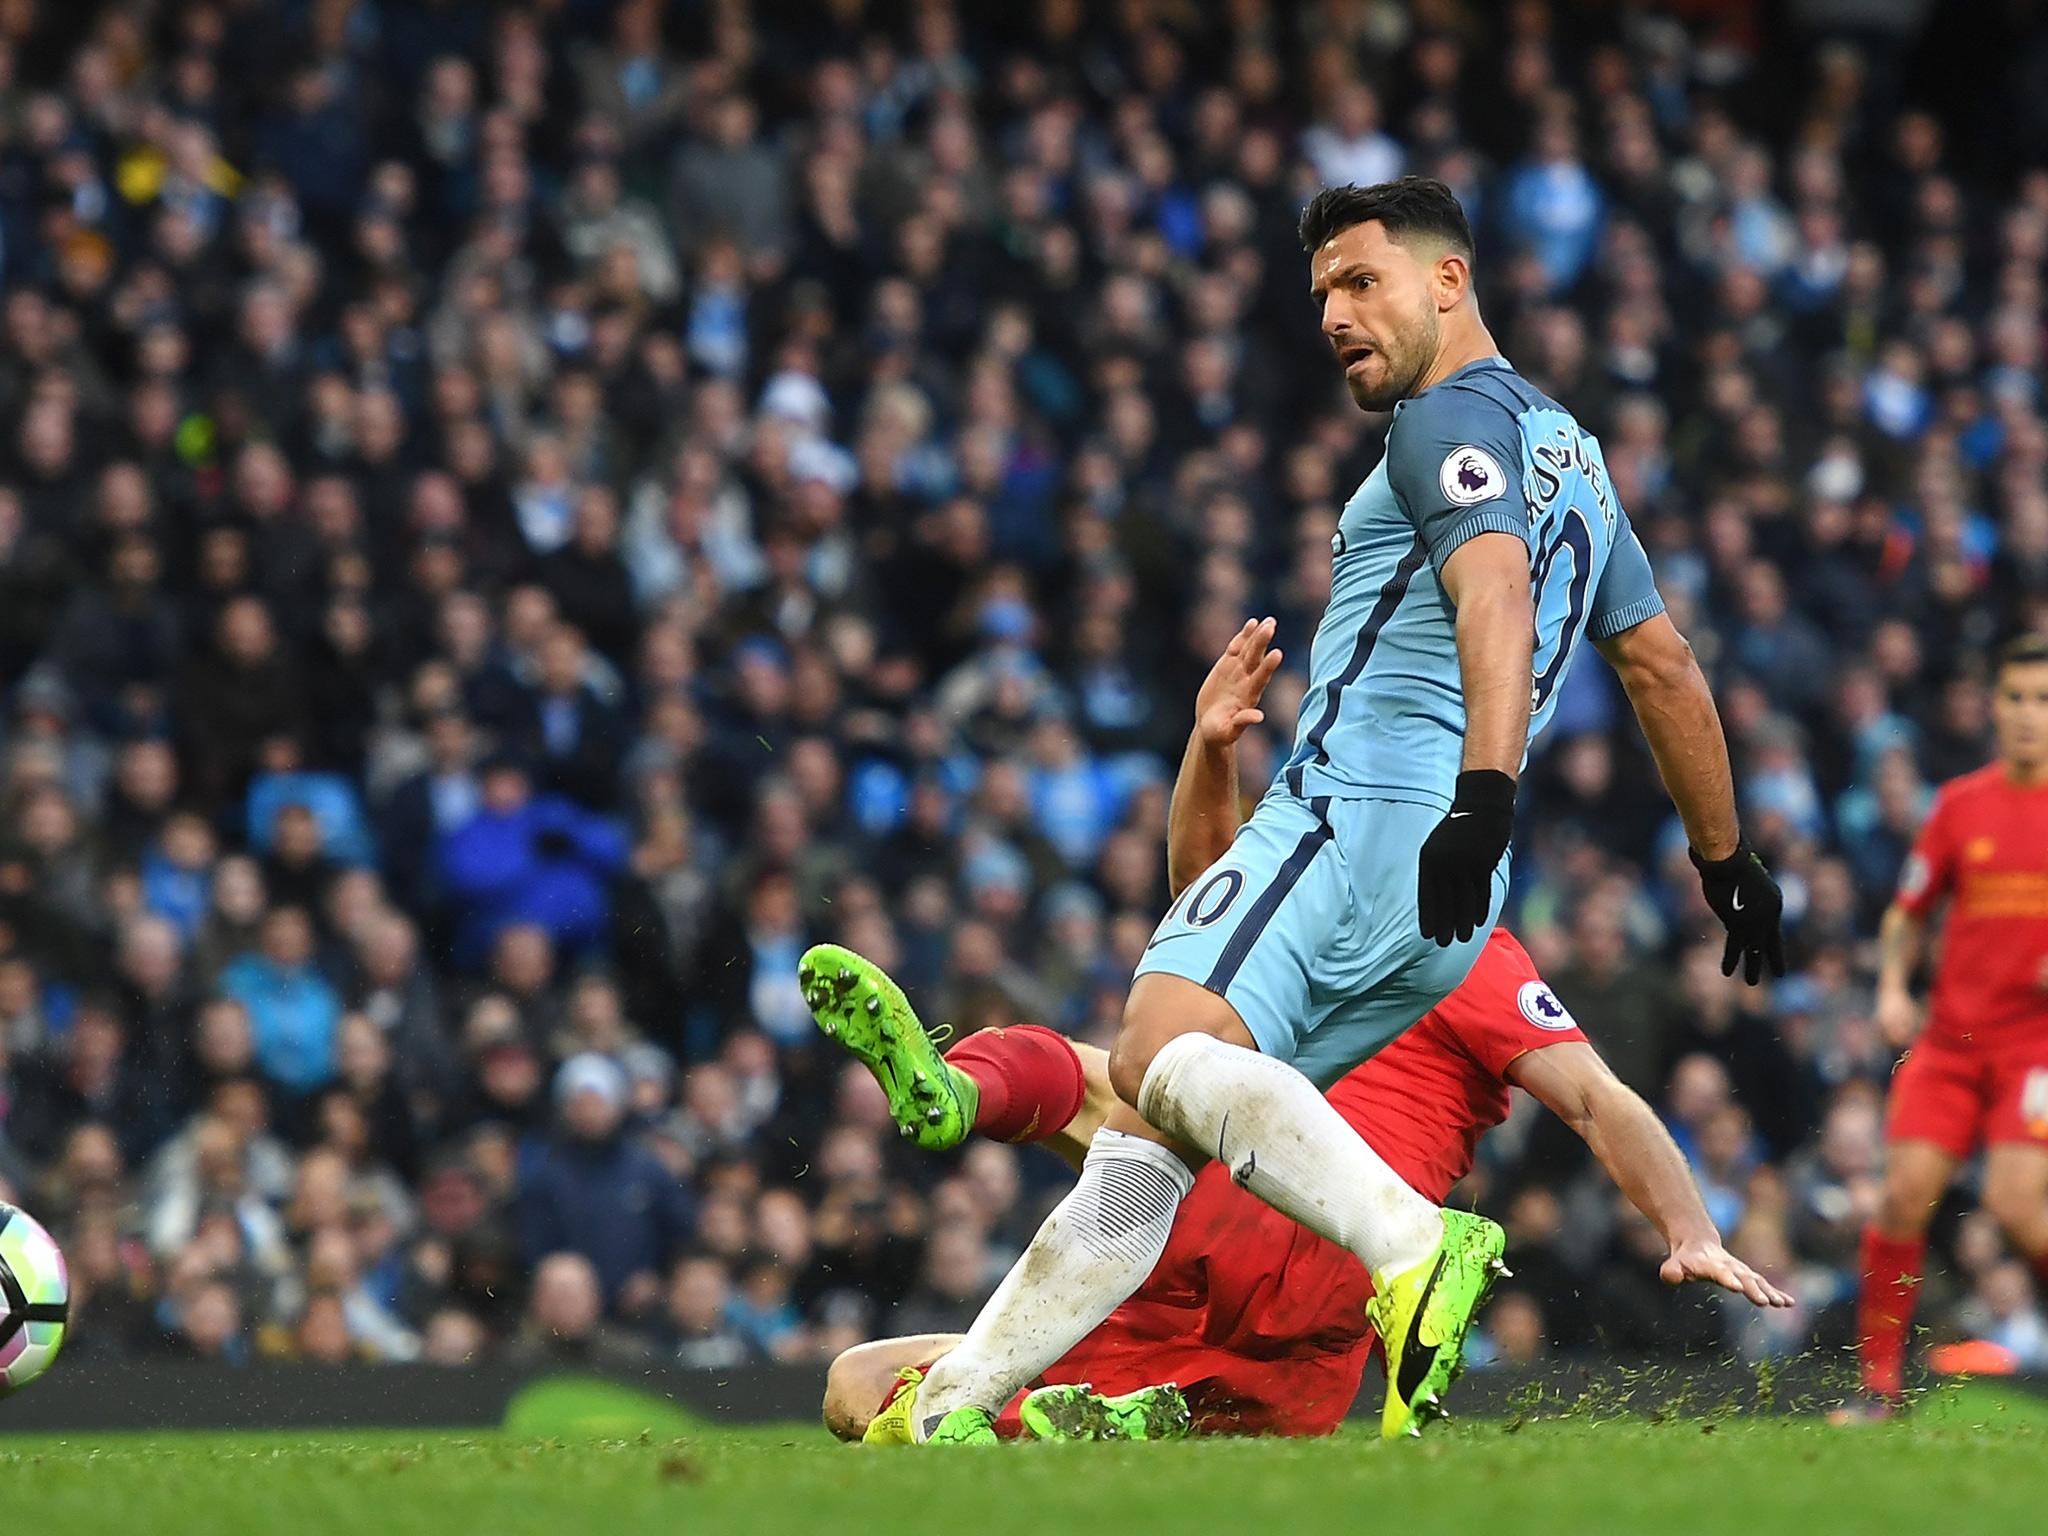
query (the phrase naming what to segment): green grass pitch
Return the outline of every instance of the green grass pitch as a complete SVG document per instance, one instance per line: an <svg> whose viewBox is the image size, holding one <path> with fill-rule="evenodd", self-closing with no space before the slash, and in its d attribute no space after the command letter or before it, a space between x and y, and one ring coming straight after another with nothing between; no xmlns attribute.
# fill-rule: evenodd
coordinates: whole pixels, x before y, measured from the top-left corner
<svg viewBox="0 0 2048 1536"><path fill-rule="evenodd" d="M545 1434L546 1403L524 1407L500 1433L128 1436L0 1439L0 1528L26 1536L103 1536L107 1531L305 1536L523 1536L818 1532L969 1536L1228 1531L1486 1531L1521 1536L1617 1531L1724 1536L1924 1531L1940 1536L2036 1529L2048 1502L2048 1409L1977 1387L1905 1422L1837 1429L1811 1418L1598 1422L1586 1416L1446 1426L1423 1442L1385 1446L1359 1431L1314 1443L1208 1441L1156 1446L1019 1446L947 1453L873 1452L837 1446L810 1425L726 1430L668 1419L619 1435L632 1410L621 1404L595 1433Z"/></svg>

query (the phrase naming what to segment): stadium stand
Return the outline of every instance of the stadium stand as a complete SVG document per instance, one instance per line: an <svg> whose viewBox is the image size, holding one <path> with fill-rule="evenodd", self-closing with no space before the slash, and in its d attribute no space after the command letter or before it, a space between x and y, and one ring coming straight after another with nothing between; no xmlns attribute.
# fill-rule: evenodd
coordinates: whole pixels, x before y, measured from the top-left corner
<svg viewBox="0 0 2048 1536"><path fill-rule="evenodd" d="M1164 897L1165 798L1198 679L1246 614L1273 612L1296 664L1326 593L1336 509L1379 452L1319 347L1293 221L1321 183L1426 171L1460 191L1487 259L1486 316L1520 367L1589 424L1724 704L1748 826L1785 881L1794 974L1754 994L1726 980L1684 848L1611 675L1580 666L1524 790L1512 924L1596 1043L1667 1116L1735 1249L1802 1297L1786 1315L1661 1290L1655 1242L1560 1127L1520 1114L1490 1139L1465 1193L1509 1225L1517 1276L1476 1350L1483 1361L1598 1349L1770 1356L1851 1338L1857 1234L1877 1199L1881 1092L1895 1059L1872 1022L1873 931L1934 782L1984 760L1987 648L2048 621L2042 286L2048 238L2048 36L2016 5L1929 30L1924 3L1280 3L976 4L188 0L59 5L0 9L0 1188L42 1213L71 1253L79 1354L460 1361L818 1362L866 1336L962 1326L1033 1228L1060 1173L992 1143L937 1162L899 1144L873 1083L817 1040L794 977L805 944L832 937L877 957L961 1030L1029 1018L1104 1044ZM1922 1321L2048 1366L2041 1298L1965 1195L1941 1221ZM1247 784L1266 781L1302 688L1290 664L1248 746Z"/></svg>

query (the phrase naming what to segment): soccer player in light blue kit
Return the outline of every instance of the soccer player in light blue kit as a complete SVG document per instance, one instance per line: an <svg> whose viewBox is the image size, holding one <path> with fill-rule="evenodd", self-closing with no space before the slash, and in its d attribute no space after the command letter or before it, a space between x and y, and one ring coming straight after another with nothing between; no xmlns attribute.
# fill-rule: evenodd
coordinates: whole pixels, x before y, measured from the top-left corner
<svg viewBox="0 0 2048 1536"><path fill-rule="evenodd" d="M1138 970L1109 1069L1122 1105L1093 1142L1082 1175L956 1349L935 1364L903 1411L908 1439L979 1440L991 1413L1106 1316L1151 1272L1196 1166L1224 1159L1240 1185L1363 1260L1375 1279L1373 1321L1389 1358L1383 1434L1413 1432L1455 1374L1466 1331L1502 1261L1500 1227L1473 1214L1441 1209L1402 1183L1317 1091L1373 1053L1459 985L1490 930L1504 898L1517 776L1583 638L1615 665L1684 822L1710 905L1730 932L1724 967L1781 971L1778 888L1740 833L1719 716L1689 648L1664 615L1647 560L1609 483L1597 441L1500 357L1472 296L1472 242L1461 208L1443 183L1409 177L1380 187L1325 190L1301 220L1323 332L1361 409L1394 412L1382 461L1346 505L1335 542L1332 598L1315 638L1295 748L1273 785L1212 868L1166 914ZM1192 737L1184 773L1229 775Z"/></svg>

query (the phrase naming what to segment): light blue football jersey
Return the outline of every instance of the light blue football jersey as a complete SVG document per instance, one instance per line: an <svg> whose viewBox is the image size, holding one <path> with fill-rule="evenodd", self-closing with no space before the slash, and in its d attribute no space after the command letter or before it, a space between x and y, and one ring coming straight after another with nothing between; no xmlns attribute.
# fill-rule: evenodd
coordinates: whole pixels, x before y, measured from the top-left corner
<svg viewBox="0 0 2048 1536"><path fill-rule="evenodd" d="M1536 604L1531 736L1544 726L1582 638L1607 639L1663 612L1648 561L1609 482L1598 440L1497 356L1475 362L1396 407L1382 459L1345 506L1336 538L1331 600L1315 635L1294 748L1280 776L1296 796L1373 797L1450 808L1461 760L1465 717L1453 608L1438 579L1442 565L1464 541L1486 531L1512 532L1528 543Z"/></svg>

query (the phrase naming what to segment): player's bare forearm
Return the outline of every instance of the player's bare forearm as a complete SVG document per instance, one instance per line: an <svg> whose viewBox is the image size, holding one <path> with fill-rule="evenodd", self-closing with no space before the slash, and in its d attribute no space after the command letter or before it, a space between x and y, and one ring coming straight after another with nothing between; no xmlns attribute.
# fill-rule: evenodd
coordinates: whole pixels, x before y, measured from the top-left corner
<svg viewBox="0 0 2048 1536"><path fill-rule="evenodd" d="M1912 976L1919 962L1925 925L1921 917L1895 903L1887 907L1882 919L1878 938L1879 960L1878 991L1904 993L1909 990Z"/></svg>
<svg viewBox="0 0 2048 1536"><path fill-rule="evenodd" d="M1176 897L1229 849L1241 819L1241 803L1235 746L1208 742L1199 727L1191 733L1172 794L1169 813L1167 861L1170 895Z"/></svg>
<svg viewBox="0 0 2048 1536"><path fill-rule="evenodd" d="M1721 1239L1681 1153L1655 1112L1632 1090L1611 1076L1591 1094L1591 1115L1583 1133L1588 1146L1629 1201L1650 1220L1673 1251L1690 1242L1718 1243Z"/></svg>
<svg viewBox="0 0 2048 1536"><path fill-rule="evenodd" d="M1564 1119L1580 1134L1626 1196L1656 1227L1670 1250L1658 1271L1667 1283L1705 1282L1742 1296L1758 1307L1784 1308L1794 1305L1793 1297L1724 1248L1680 1152L1653 1111L1639 1096L1618 1080L1590 1044L1580 1039L1529 1051L1510 1064L1506 1076Z"/></svg>
<svg viewBox="0 0 2048 1536"><path fill-rule="evenodd" d="M1895 902L1888 907L1879 926L1879 970L1873 1015L1883 1037L1895 1049L1906 1049L1920 1030L1920 1011L1909 989L1922 954L1926 926L1924 917Z"/></svg>
<svg viewBox="0 0 2048 1536"><path fill-rule="evenodd" d="M1242 818L1235 745L1247 729L1264 721L1261 699L1284 654L1272 645L1278 621L1270 616L1246 621L1210 670L1195 699L1195 722L1171 798L1168 833L1168 871L1171 894L1177 896L1229 848Z"/></svg>
<svg viewBox="0 0 2048 1536"><path fill-rule="evenodd" d="M1456 610L1455 630L1466 716L1462 771L1491 770L1517 777L1527 745L1533 672L1534 610L1526 544L1513 534L1483 533L1461 545L1443 566L1442 583Z"/></svg>
<svg viewBox="0 0 2048 1536"><path fill-rule="evenodd" d="M1573 1041L1526 1053L1510 1065L1509 1077L1566 1121L1584 1140L1627 1198L1654 1224L1672 1248L1689 1241L1720 1241L1681 1153L1652 1109L1614 1075L1590 1044Z"/></svg>
<svg viewBox="0 0 2048 1536"><path fill-rule="evenodd" d="M1740 839L1732 773L1724 733L1713 697L1692 649L1665 614L1660 615L1598 644L1623 684L1669 795L1679 813L1693 847L1704 860L1721 860L1735 853Z"/></svg>

